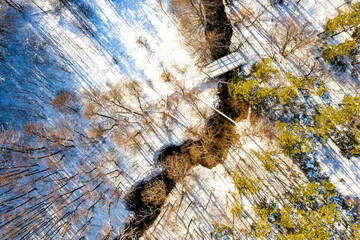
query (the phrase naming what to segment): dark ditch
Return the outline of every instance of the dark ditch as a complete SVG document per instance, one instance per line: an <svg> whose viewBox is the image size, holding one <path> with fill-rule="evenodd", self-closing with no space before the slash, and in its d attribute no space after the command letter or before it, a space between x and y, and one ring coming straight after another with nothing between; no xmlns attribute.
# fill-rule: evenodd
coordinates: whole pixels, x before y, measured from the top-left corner
<svg viewBox="0 0 360 240"><path fill-rule="evenodd" d="M200 165L211 168L221 163L226 159L228 151L232 144L238 140L234 124L216 112L207 121L204 133L196 140L186 140L180 146L174 145L168 146L161 150L156 160L158 166L164 169L161 173L147 180L144 180L132 188L125 199L129 210L133 211L134 215L130 218L123 231L116 239L139 239L157 218L160 213L161 207L164 203L168 195L174 187L177 180L181 179L193 166ZM206 15L207 24L205 32L207 41L211 51L212 59L216 60L229 54L230 41L233 31L229 20L226 15L223 0L203 0L202 2ZM226 86L220 86L218 96L220 101L217 109L236 121L246 118L249 105L247 103L232 99L229 95ZM229 72L217 78L222 82L226 82L232 77L233 73ZM148 199L148 191L152 197L157 195L157 199Z"/></svg>

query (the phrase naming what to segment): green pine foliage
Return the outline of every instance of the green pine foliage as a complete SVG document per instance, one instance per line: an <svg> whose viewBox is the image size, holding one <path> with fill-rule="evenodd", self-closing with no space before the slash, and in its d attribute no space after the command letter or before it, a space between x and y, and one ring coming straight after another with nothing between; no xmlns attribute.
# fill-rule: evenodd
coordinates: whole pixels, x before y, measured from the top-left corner
<svg viewBox="0 0 360 240"><path fill-rule="evenodd" d="M273 61L273 60L269 58L264 58L266 59L262 59L262 61L253 65L251 71L251 75L255 78L261 82L267 82L272 79L277 78L279 75L279 70L272 65Z"/></svg>
<svg viewBox="0 0 360 240"><path fill-rule="evenodd" d="M356 27L354 31L351 36L353 36L351 37L357 40L359 40L360 38L360 27Z"/></svg>
<svg viewBox="0 0 360 240"><path fill-rule="evenodd" d="M272 79L279 77L279 70L272 66L272 59L266 58L260 62L253 65L249 75L241 76L238 75L233 77L229 83L228 88L230 96L236 99L249 102L255 107L264 105L268 101L269 101L276 95L276 91L274 89L264 86L263 84L268 82Z"/></svg>
<svg viewBox="0 0 360 240"><path fill-rule="evenodd" d="M324 30L331 34L333 34L340 31L343 31L348 28L356 26L360 24L360 2L353 4L351 8L347 11L340 11L338 15L335 18L327 20L325 25L324 26Z"/></svg>
<svg viewBox="0 0 360 240"><path fill-rule="evenodd" d="M254 226L255 232L255 237L259 239L271 239L267 236L269 236L271 232L271 225L266 221L261 219L257 221L255 227Z"/></svg>
<svg viewBox="0 0 360 240"><path fill-rule="evenodd" d="M350 223L349 226L349 228L352 234L351 238L352 240L356 240L360 239L360 223L356 222L352 223Z"/></svg>
<svg viewBox="0 0 360 240"><path fill-rule="evenodd" d="M262 163L262 165L266 172L273 173L277 171L278 167L278 165L276 157L276 153L272 151L264 151L261 153L257 153L256 151L252 151L255 155Z"/></svg>
<svg viewBox="0 0 360 240"><path fill-rule="evenodd" d="M294 101L295 101L298 94L295 86L289 86L279 90L278 93L278 97L283 105L288 105Z"/></svg>
<svg viewBox="0 0 360 240"><path fill-rule="evenodd" d="M277 136L280 147L284 155L290 157L302 157L312 150L311 145L307 137L308 133L308 129L304 128L297 124L292 125L280 122L277 122L275 127L278 132Z"/></svg>
<svg viewBox="0 0 360 240"><path fill-rule="evenodd" d="M277 222L278 221L280 225L281 226L286 229L294 229L296 226L294 221L293 220L293 210L290 205L286 205L281 209L280 209L278 218Z"/></svg>
<svg viewBox="0 0 360 240"><path fill-rule="evenodd" d="M275 203L271 201L266 201L266 199L264 199L258 204L254 206L254 209L256 216L260 217L263 220L268 220L269 217L277 213L277 207Z"/></svg>
<svg viewBox="0 0 360 240"><path fill-rule="evenodd" d="M334 65L340 65L344 64L344 58L346 57L350 59L351 61L355 61L356 56L358 53L357 46L357 42L354 40L346 40L346 41L337 45L325 45L323 51L322 56L325 61L330 63Z"/></svg>
<svg viewBox="0 0 360 240"><path fill-rule="evenodd" d="M324 95L330 91L328 89L323 82L318 82L317 84L317 88L315 92L316 95L320 97L326 96Z"/></svg>
<svg viewBox="0 0 360 240"><path fill-rule="evenodd" d="M331 106L321 108L318 115L315 118L315 126L314 130L315 134L325 140L331 138L334 142L338 144L343 154L348 157L353 156L360 156L360 95L351 96L347 94L344 98L339 108L335 108Z"/></svg>
<svg viewBox="0 0 360 240"><path fill-rule="evenodd" d="M236 171L233 176L235 185L240 195L248 195L255 202L254 211L257 218L253 219L243 208L242 199L235 199L232 209L234 216L243 219L245 215L253 220L254 237L262 239L360 239L360 226L356 219L343 221L342 216L342 203L333 184L327 180L319 180L313 181L291 190L282 196L275 196L273 201L263 198L266 189L259 180L246 176L241 171ZM275 126L277 133L276 135L282 154L302 164L307 164L307 158L314 155L314 149L319 138L325 140L330 138L339 145L343 145L344 152L353 156L360 156L360 95L346 96L338 108L329 106L313 111L303 112L303 121L297 119L298 113L289 112L293 115L288 123L277 122ZM270 60L266 60L254 65L249 75L244 75L233 78L229 85L230 95L235 98L250 102L254 105L283 106L282 111L293 108L297 110L302 109L298 100L306 99L305 94L322 96L328 91L323 82L318 77L299 77L289 73L285 73L286 86L272 88L270 83L272 79L280 77L278 72L274 70ZM254 156L261 161L263 169L270 173L276 173L279 169L275 152L253 152ZM351 39L336 46L329 46L329 58L335 58L340 55L347 56L355 54L356 45ZM274 202L278 198L282 198L278 202Z"/></svg>
<svg viewBox="0 0 360 240"><path fill-rule="evenodd" d="M227 225L223 224L213 221L212 224L211 224L214 230L214 235L215 239L230 239L231 236L233 236L233 228Z"/></svg>
<svg viewBox="0 0 360 240"><path fill-rule="evenodd" d="M288 72L287 74L286 72L286 77L292 85L296 88L300 90L308 89L312 89L314 87L315 83L318 84L319 84L319 79L318 81L317 77L299 77L295 76Z"/></svg>
<svg viewBox="0 0 360 240"><path fill-rule="evenodd" d="M360 22L360 2L357 3L353 4L351 8L347 11L340 11L336 17L332 19L328 19L324 27L325 31L330 34L334 34L342 32L347 31L355 26L355 28L352 33L352 38L356 40L346 40L345 42L336 45L329 44L324 46L322 56L325 61L335 66L341 67L342 70L344 70L348 59L352 62L356 62L356 57L359 52L357 48L357 41L360 37L360 30L359 26Z"/></svg>
<svg viewBox="0 0 360 240"><path fill-rule="evenodd" d="M281 207L277 206L272 202L261 201L254 207L254 211L257 217L254 226L255 232L255 236L261 239L268 239L271 231L276 231L277 235L279 239L330 239L332 236L339 237L339 226L342 222L340 208L338 204L332 200L336 195L334 187L329 181L325 180L320 183L316 182L310 182L297 189L291 194L289 194L288 201ZM355 224L353 232L357 232L358 226Z"/></svg>
<svg viewBox="0 0 360 240"><path fill-rule="evenodd" d="M343 100L341 106L341 111L344 115L345 120L346 118L347 123L351 123L357 125L359 125L360 123L360 95L350 96L352 95L346 95Z"/></svg>
<svg viewBox="0 0 360 240"><path fill-rule="evenodd" d="M238 201L238 199L235 199L234 203L232 204L231 211L235 217L240 218L242 217L244 212L244 208L243 204Z"/></svg>
<svg viewBox="0 0 360 240"><path fill-rule="evenodd" d="M292 74L288 72L288 73L285 74L286 78L291 85L283 90L280 90L279 95L279 97L281 101L284 105L287 105L294 102L298 96L299 92L305 97L309 97L313 94L319 96L323 96L326 92L327 94L328 90L325 85L318 77L304 76L299 77Z"/></svg>
<svg viewBox="0 0 360 240"><path fill-rule="evenodd" d="M250 103L255 106L263 105L268 100L273 96L274 96L274 90L266 87L262 87L260 86L260 82L256 80L250 80L246 81L238 81L237 83L231 82L230 81L229 88L229 92L230 96L236 99L249 102Z"/></svg>
<svg viewBox="0 0 360 240"><path fill-rule="evenodd" d="M327 91L327 90L323 83L316 77L299 77L295 76L290 73L286 73L285 76L288 84L291 85L276 88L270 87L269 83L273 80L280 77L278 68L274 67L271 59L265 58L260 62L253 65L249 75L237 75L235 74L229 82L228 86L228 90L231 97L237 99L248 102L255 107L270 106L270 103L278 103L284 106L293 106L298 98L299 96L299 92L309 97L311 92L314 92L321 96Z"/></svg>
<svg viewBox="0 0 360 240"><path fill-rule="evenodd" d="M244 175L238 171L235 171L233 175L234 182L235 186L239 192L239 193L244 194L249 194L249 195L257 193L261 189L261 185L259 181L255 179L253 179L249 177Z"/></svg>
<svg viewBox="0 0 360 240"><path fill-rule="evenodd" d="M341 123L342 117L342 115L335 109L331 106L329 106L321 109L320 114L318 114L315 118L316 125L315 132L316 136L320 136L325 140L334 134L336 127L337 124Z"/></svg>

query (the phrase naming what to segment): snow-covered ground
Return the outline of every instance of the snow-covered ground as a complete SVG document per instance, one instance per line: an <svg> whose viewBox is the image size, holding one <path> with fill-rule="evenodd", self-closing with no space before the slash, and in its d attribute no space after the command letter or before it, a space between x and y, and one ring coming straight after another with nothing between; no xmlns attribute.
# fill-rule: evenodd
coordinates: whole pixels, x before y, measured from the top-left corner
<svg viewBox="0 0 360 240"><path fill-rule="evenodd" d="M170 239L174 236L186 236L190 239L210 239L213 228L210 224L214 222L235 227L236 239L245 239L252 221L244 215L243 222L234 222L231 207L235 198L239 198L234 188L230 174L239 166L248 176L265 181L275 193L284 190L283 186L278 186L278 181L260 171L261 162L249 154L253 150L260 151L273 147L277 143L258 137L263 135L258 131L260 127L250 127L250 122L238 122L238 132L241 137L238 145L233 146L225 163L216 167L211 170L198 167L193 170L190 176L176 186L163 208L163 214L147 233L148 238L165 239ZM327 0L313 1L302 1L298 4L293 1L285 1L285 5L271 6L269 1L244 1L234 1L226 10L234 26L234 35L232 39L232 46L241 56L240 61L245 64L244 68L247 72L251 65L262 58L274 56L273 46L268 34L272 31L276 31L279 23L288 17L299 19L303 22L309 21L312 28L318 32L323 32L322 27L327 18L335 17L338 11L346 6L343 0L331 1ZM318 149L317 159L320 163L321 171L327 175L344 196L359 197L359 159L353 158L349 160L343 157L336 146L331 144ZM347 93L358 93L358 80L350 78L349 73L336 75L329 73L324 80L329 89L329 101L337 105ZM283 164L283 170L290 176L294 176L294 181L299 183L307 180L299 168L288 159L282 156ZM289 71L297 74L298 69L294 68L294 62L284 59L276 54L278 67L284 72ZM245 211L251 213L251 201L242 197ZM344 34L332 39L333 43L339 42L348 36ZM251 16L247 19L242 16L247 14ZM283 182L292 181L283 178ZM315 99L320 104L322 100ZM185 193L182 197L182 189ZM240 155L243 160L239 160Z"/></svg>
<svg viewBox="0 0 360 240"><path fill-rule="evenodd" d="M58 114L49 104L59 90L66 89L80 94L90 88L106 91L109 85L135 81L143 87L142 100L153 106L157 106L159 113L154 113L152 117L157 121L154 125L155 130L141 133L148 144L135 154L125 151L112 151L111 137L103 139L101 144L96 144L90 148L76 147L75 153L63 168L63 176L71 177L77 173L80 166L86 168L92 166L102 166L101 171L107 173L119 167L109 163L97 164L104 160L104 155L112 152L114 159L119 165L123 174L115 178L108 174L106 186L110 189L118 188L125 195L131 186L158 171L155 167L154 157L160 148L168 144L178 144L186 139L185 130L187 126L201 126L206 122L199 117L195 105L201 109L210 109L207 105L197 100L185 100L184 93L201 93L202 101L212 104L216 99L215 89L216 83L209 82L206 74L194 64L198 60L191 55L183 45L183 39L169 15L163 12L156 1L124 1L118 2L102 0L70 2L65 7L57 0L35 0L31 2L17 1L27 7L22 18L18 23L20 33L10 36L31 41L35 38L39 38L39 44L29 49L33 41L19 46L23 49L15 49L13 54L2 62L2 95L1 106L3 123L16 118L20 121L12 127L21 128L26 121L44 121L48 124L55 125L62 120L70 121L69 116ZM88 239L95 239L108 231L107 221L111 219L112 237L118 235L129 213L121 201L113 204L110 217L105 206L98 206L91 211L93 219L87 229L82 234ZM85 131L88 125L81 116L74 119L77 123L78 132ZM87 180L87 177L74 179L68 189L75 188ZM14 109L22 109L30 115L40 115L22 119ZM78 231L76 223L72 231L65 236L69 238ZM171 76L170 82L162 77L163 72L169 72ZM34 57L44 61L40 64L32 63ZM102 189L97 189L94 196L101 193ZM56 218L56 214L50 210L49 214ZM173 117L162 118L163 113ZM80 14L82 9L87 13Z"/></svg>
<svg viewBox="0 0 360 240"><path fill-rule="evenodd" d="M201 101L216 106L216 83L209 80L206 71L196 66L197 60L185 45L183 36L168 13L163 12L156 0L127 0L123 1L93 0L80 1L87 10L87 18L70 8L59 8L58 0L33 0L28 6L18 35L12 35L30 41L1 63L1 118L5 121L18 117L13 108L28 111L31 120L39 120L38 116L53 124L67 117L55 113L49 103L60 89L69 89L79 93L92 87L105 92L112 84L136 81L143 86L142 99L162 112L172 116L164 121L158 113L154 113L156 131L142 131L146 143L137 153L117 150L111 158L118 162L123 172L119 177L105 179L110 189L120 188L123 197L134 184L156 173L154 157L159 149L168 144L178 144L187 139L185 128L193 126L201 128L206 122L198 113L197 107L210 114L212 110ZM242 136L239 144L233 146L225 163L210 170L199 166L193 169L188 177L176 185L163 207L163 212L146 234L152 239L182 239L189 228L187 237L193 239L209 239L213 221L231 225L234 221L230 210L236 193L230 173L238 165L252 176L273 183L256 168L261 164L247 154L252 150L264 148L272 142L256 137L249 138L249 122L241 122L239 132ZM336 15L337 7L345 5L343 0L303 0L297 5L291 1L284 1L286 6L271 6L268 0L242 0L233 2L226 10L234 25L233 48L239 47L238 51L246 70L255 62L265 57L274 56L274 49L268 33L276 30L280 21L287 17L297 17L303 21L310 21L314 30L321 32L325 19ZM334 146L320 149L321 168L344 195L359 196L360 190L358 159L344 160ZM110 217L113 237L119 234L129 214L122 200L111 205L111 217L106 208L99 206L92 213L93 219L83 235L88 239L98 239L110 229L107 222ZM69 176L75 172L79 162L86 164L87 160L100 162L105 160L101 156L115 148L110 136L92 149L78 148L78 152L66 168ZM354 92L354 83L345 76L327 77L326 82L330 90L330 99L337 104L346 93ZM38 56L31 49L26 52L34 38L26 36L36 32L35 38L42 40L33 49L43 49L44 56ZM279 58L279 66L284 72L294 70L292 62ZM288 158L285 163L299 175L299 180L304 178ZM101 171L110 172L117 166L105 163ZM186 97L186 93L195 93L201 100L192 100ZM85 120L79 117L79 128L85 130L87 126ZM246 233L248 225L239 223L239 232ZM163 72L170 72L171 81L164 81ZM65 236L69 238L78 231L75 223L72 233ZM35 66L30 72L21 66ZM249 165L255 166L253 173L248 169ZM22 123L15 126L19 127L30 119L24 119ZM242 21L243 16L255 14ZM39 63L31 65L34 57ZM246 160L240 164L240 157Z"/></svg>

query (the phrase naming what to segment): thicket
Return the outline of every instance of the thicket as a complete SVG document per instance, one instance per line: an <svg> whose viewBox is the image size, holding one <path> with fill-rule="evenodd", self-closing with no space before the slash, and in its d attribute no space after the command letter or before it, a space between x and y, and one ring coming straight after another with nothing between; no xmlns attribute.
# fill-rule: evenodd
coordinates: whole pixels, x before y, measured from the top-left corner
<svg viewBox="0 0 360 240"><path fill-rule="evenodd" d="M307 123L300 124L299 120L291 124L282 122L278 122L275 127L279 144L282 150L285 155L299 160L305 159L307 154L312 152L316 147L316 141L324 142L329 139L336 143L344 156L350 158L351 156L358 157L360 154L360 124L359 120L360 108L359 103L360 99L360 95L346 95L337 108L332 106L323 106L316 109L316 113L308 119Z"/></svg>
<svg viewBox="0 0 360 240"><path fill-rule="evenodd" d="M281 77L277 68L275 67L270 59L264 59L260 63L254 64L249 74L235 74L228 85L229 93L231 97L248 102L259 111L262 109L272 110L281 114L287 114L288 117L281 116L279 121L275 126L276 134L279 145L285 155L296 159L300 162L306 160L306 156L314 150L315 143L319 138L325 141L329 138L339 146L343 155L347 157L360 155L360 124L359 120L360 110L359 103L360 99L359 95L350 96L350 95L345 96L337 109L331 106L309 106L307 102L312 95L323 96L328 91L323 82L316 76L297 77L290 73L286 73L282 78L286 81L286 86L282 86L277 84L271 86L271 82L278 82ZM301 114L302 118L298 118Z"/></svg>
<svg viewBox="0 0 360 240"><path fill-rule="evenodd" d="M255 205L253 209L256 216L255 220L244 210L242 201L236 199L232 210L239 219L250 217L254 222L252 229L255 237L263 239L330 239L334 237L344 239L360 239L360 226L356 210L351 206L346 205L342 196L338 193L333 185L320 173L316 153L317 147L329 139L336 143L345 157L360 156L360 95L346 95L338 106L327 105L323 106L311 104L311 96L325 97L328 90L325 85L317 75L311 74L303 76L295 76L291 73L280 74L273 61L269 59L263 59L260 63L255 63L248 74L236 72L228 85L229 94L233 98L248 102L261 114L265 110L269 112L274 112L276 122L272 130L275 136L281 153L297 162L304 171L310 182L300 185L286 188L286 194L278 196L267 195L266 190L267 188L261 180L247 176L242 172L237 171L233 174L234 184L240 195L250 197ZM325 60L335 64L340 58L351 58L354 62L357 52L357 42L353 40L348 40L336 46L326 46L324 52ZM272 180L277 178L277 173L283 172L271 153L256 153L257 158L262 162L262 168L270 174ZM344 212L350 210L351 214L344 216Z"/></svg>
<svg viewBox="0 0 360 240"><path fill-rule="evenodd" d="M238 74L234 74L228 85L229 94L233 98L248 102L254 106L263 106L266 102L271 100L276 94L275 90L265 86L264 85L273 79L278 78L279 70L272 66L272 59L264 59L259 63L253 65L249 74L243 74L238 71Z"/></svg>
<svg viewBox="0 0 360 240"><path fill-rule="evenodd" d="M231 238L233 235L233 229L229 226L213 221L212 224L213 229L214 227L214 238L217 239L231 239Z"/></svg>
<svg viewBox="0 0 360 240"><path fill-rule="evenodd" d="M355 206L351 201L345 201L343 197L336 189L334 185L325 177L317 177L310 181L303 182L297 177L293 178L281 165L281 158L278 152L272 151L258 151L253 150L254 156L263 163L261 171L263 176L254 178L253 174L257 171L252 171L252 177L247 174L246 169L240 168L234 171L233 176L234 184L239 196L234 198L234 202L232 206L233 217L234 217L245 225L248 217L252 223L246 234L261 239L333 239L358 239L360 232L359 214ZM251 204L254 215L249 212L244 201L247 201ZM228 226L231 233L237 232L235 224ZM285 181L280 177L285 175L290 182Z"/></svg>

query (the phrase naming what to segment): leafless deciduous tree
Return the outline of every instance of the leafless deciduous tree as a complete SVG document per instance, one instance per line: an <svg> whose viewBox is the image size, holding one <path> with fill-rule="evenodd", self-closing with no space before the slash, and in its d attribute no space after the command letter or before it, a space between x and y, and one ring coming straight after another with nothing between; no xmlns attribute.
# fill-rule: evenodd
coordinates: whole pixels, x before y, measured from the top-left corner
<svg viewBox="0 0 360 240"><path fill-rule="evenodd" d="M204 13L203 8L199 1L193 0L170 0L170 10L178 24L179 28L181 32L184 37L184 41L185 45L189 47L195 56L199 58L199 64L209 61L210 57L209 45L206 41L204 32L202 29L205 24Z"/></svg>
<svg viewBox="0 0 360 240"><path fill-rule="evenodd" d="M7 239L23 239L35 237L48 238L62 238L72 236L79 237L86 233L88 227L94 217L93 213L107 202L111 201L116 202L121 194L120 188L107 183L108 179L121 174L116 158L113 154L103 155L103 161L89 161L98 154L92 150L91 155L82 157L78 152L87 151L88 147L79 142L79 136L63 123L56 127L51 127L43 124L27 123L23 133L10 130L0 130L0 212L1 216L0 231L0 238ZM80 158L76 167L68 168L68 164L74 164L75 158ZM110 163L114 166L112 171L104 171L104 165L108 168ZM75 151L76 148L82 148L81 151Z"/></svg>
<svg viewBox="0 0 360 240"><path fill-rule="evenodd" d="M60 90L54 98L50 103L53 107L59 111L64 113L68 113L71 112L76 113L79 111L79 107L77 104L77 99L75 93L71 91L64 90Z"/></svg>
<svg viewBox="0 0 360 240"><path fill-rule="evenodd" d="M115 143L120 147L136 151L140 149L142 140L141 130L147 127L151 128L152 122L149 113L151 109L143 98L142 86L136 82L131 82L124 84L119 84L114 86L110 86L107 91L101 92L95 89L90 89L84 92L82 96L84 103L84 108L83 113L84 117L90 120L92 124L87 136L98 139L102 138L105 133L111 134Z"/></svg>
<svg viewBox="0 0 360 240"><path fill-rule="evenodd" d="M306 46L315 41L315 32L312 28L311 24L308 22L301 22L301 20L297 18L292 18L288 17L283 21L276 26L270 33L270 39L272 42L273 46L282 56L286 57L291 54L292 54Z"/></svg>

